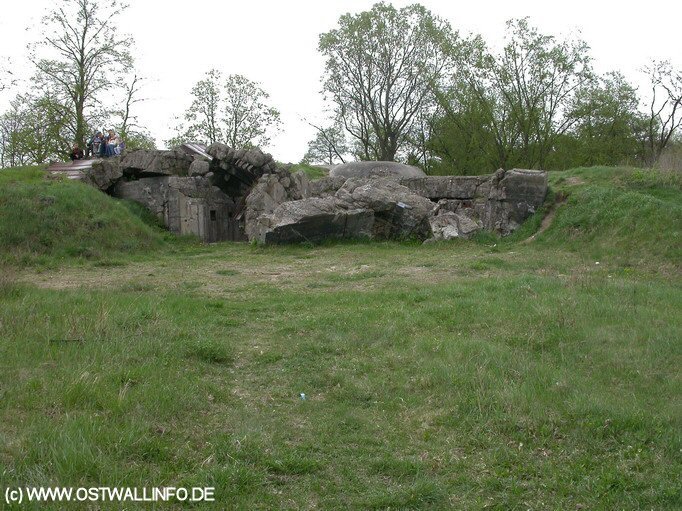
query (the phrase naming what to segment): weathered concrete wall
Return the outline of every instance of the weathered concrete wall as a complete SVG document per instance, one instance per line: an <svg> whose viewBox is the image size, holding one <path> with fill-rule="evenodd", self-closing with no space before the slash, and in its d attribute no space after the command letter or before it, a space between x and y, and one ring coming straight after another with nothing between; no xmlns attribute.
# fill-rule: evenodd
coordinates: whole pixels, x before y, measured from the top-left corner
<svg viewBox="0 0 682 511"><path fill-rule="evenodd" d="M249 197L246 230L249 239L266 243L308 241L325 237L368 237L367 212L374 216L368 236L375 239L415 237L421 239L448 239L454 237L469 237L479 230L484 229L506 235L512 232L543 203L547 192L547 176L545 172L514 169L506 172L502 170L487 176L446 176L363 178L324 178L316 182L298 184L291 192L280 185L280 193L264 193L282 178L282 173L264 177ZM361 211L366 221L339 227L351 210Z"/></svg>
<svg viewBox="0 0 682 511"><path fill-rule="evenodd" d="M387 177L398 178L413 178L424 177L426 174L420 169L416 167L395 162L379 161L356 161L330 167L329 176L333 178L379 178Z"/></svg>
<svg viewBox="0 0 682 511"><path fill-rule="evenodd" d="M211 185L210 180L194 177L158 176L129 181L119 181L114 187L111 195L140 203L157 216L171 232L178 234L193 234L208 242L213 242L228 239L244 239L232 214L234 204L233 200L216 187Z"/></svg>
<svg viewBox="0 0 682 511"><path fill-rule="evenodd" d="M143 205L157 216L171 232L182 234L193 234L208 242L223 240L245 240L244 225L245 204L247 196L259 178L276 170L273 158L257 149L235 151L223 144L215 144L207 149L199 144L187 144L181 148L167 151L139 150L97 162L84 178L86 182L118 197L133 200Z"/></svg>
<svg viewBox="0 0 682 511"><path fill-rule="evenodd" d="M311 183L303 173L278 172L262 176L253 187L246 198L244 216L245 221L244 230L248 239L256 239L258 235L258 219L261 215L270 214L282 203L301 199L310 196L310 187Z"/></svg>
<svg viewBox="0 0 682 511"><path fill-rule="evenodd" d="M477 189L491 178L489 176L429 176L418 178L404 178L400 180L401 184L407 187L416 193L431 200L450 199L472 199L477 196Z"/></svg>

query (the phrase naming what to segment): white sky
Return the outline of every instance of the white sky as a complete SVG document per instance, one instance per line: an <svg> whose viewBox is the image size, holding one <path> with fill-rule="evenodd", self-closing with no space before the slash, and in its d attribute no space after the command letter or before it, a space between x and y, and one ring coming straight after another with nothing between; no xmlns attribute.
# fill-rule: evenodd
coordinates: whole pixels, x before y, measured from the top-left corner
<svg viewBox="0 0 682 511"><path fill-rule="evenodd" d="M323 104L320 95L323 61L317 51L318 35L334 27L341 14L369 9L374 2L370 0L286 1L259 0L227 1L129 0L130 7L119 20L120 30L135 37L136 68L149 79L143 95L150 99L136 107L141 123L147 127L159 142L171 136L175 116L180 116L189 104L191 87L213 66L226 74L238 73L261 83L282 115L283 130L266 149L279 161L300 161L314 132L302 118L318 120L322 117ZM619 70L638 84L637 70L652 58L669 59L682 66L682 1L645 2L581 0L559 2L518 0L506 1L463 1L421 0L422 4L448 21L463 34L480 33L493 45L501 44L505 19L530 15L531 22L546 33L557 35L579 32L591 47L597 71ZM54 4L51 0L4 1L0 21L0 57L10 57L16 73L28 79L32 71L24 62L26 44L41 37L39 21ZM1 92L0 108L5 109L12 93ZM400 7L414 2L394 0L393 5Z"/></svg>

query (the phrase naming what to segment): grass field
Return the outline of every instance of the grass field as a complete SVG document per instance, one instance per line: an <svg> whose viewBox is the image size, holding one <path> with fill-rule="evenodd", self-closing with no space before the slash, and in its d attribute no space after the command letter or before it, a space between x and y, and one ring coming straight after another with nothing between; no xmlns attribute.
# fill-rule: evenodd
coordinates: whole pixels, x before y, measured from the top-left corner
<svg viewBox="0 0 682 511"><path fill-rule="evenodd" d="M100 223L102 241L70 229L53 236L38 216L24 225L2 226L0 294L0 489L16 486L215 486L216 503L195 504L196 509L682 509L682 180L679 174L593 167L551 175L552 195L567 194L550 227L528 244L549 205L508 240L483 235L476 240L424 245L413 243L342 243L319 246L266 247L226 243L208 246L165 236L135 209L94 194L116 224ZM62 214L57 186L90 194L74 183L39 184L37 171L5 182L0 210L15 211L13 196L28 197L25 187L44 187L54 216ZM62 237L73 247L69 253L59 248ZM104 504L102 509L122 509L121 504ZM157 505L161 509L181 508L173 503ZM126 246L126 228L135 242Z"/></svg>

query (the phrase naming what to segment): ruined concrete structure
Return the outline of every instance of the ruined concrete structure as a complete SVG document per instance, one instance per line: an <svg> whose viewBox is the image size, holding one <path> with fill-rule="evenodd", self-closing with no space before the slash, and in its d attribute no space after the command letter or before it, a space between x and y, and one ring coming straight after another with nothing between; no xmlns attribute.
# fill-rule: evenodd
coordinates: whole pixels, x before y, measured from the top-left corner
<svg viewBox="0 0 682 511"><path fill-rule="evenodd" d="M328 176L311 182L304 173L292 174L258 149L235 150L223 144L214 144L207 148L196 144L189 144L170 151L137 150L119 157L94 162L83 180L114 196L138 202L155 214L175 234L195 234L207 242L226 240L246 240L266 243L315 242L331 238L361 238L384 239L414 238L432 240L468 237L482 229L506 235L512 232L543 203L547 190L547 176L545 172L526 170L500 170L488 176L427 176L417 168L390 162L356 162L333 168Z"/></svg>
<svg viewBox="0 0 682 511"><path fill-rule="evenodd" d="M158 176L118 182L112 190L112 195L140 203L161 219L170 231L181 235L193 234L208 242L242 239L241 233L231 214L234 208L234 201L219 189L204 179L185 178L176 176Z"/></svg>

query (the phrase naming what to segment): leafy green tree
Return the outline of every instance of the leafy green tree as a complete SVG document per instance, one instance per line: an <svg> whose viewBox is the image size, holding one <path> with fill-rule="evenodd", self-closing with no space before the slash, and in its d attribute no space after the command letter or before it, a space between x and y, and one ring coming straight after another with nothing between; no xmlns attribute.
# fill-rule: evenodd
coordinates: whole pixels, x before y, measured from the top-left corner
<svg viewBox="0 0 682 511"><path fill-rule="evenodd" d="M434 119L432 132L427 142L428 147L432 154L429 173L438 174L474 175L488 173L498 165L500 157L498 153L493 120L487 103L482 102L477 95L466 82L460 82L456 89L451 89L446 97L442 96L440 101L443 107L442 113Z"/></svg>
<svg viewBox="0 0 682 511"><path fill-rule="evenodd" d="M337 28L320 36L319 49L326 60L323 86L325 97L332 101L346 131L354 142L360 159L395 160L408 143L408 138L416 118L428 103L435 83L439 81L450 62L444 48L453 44L456 38L448 23L435 16L421 5L415 4L399 9L385 3L377 3L369 10L356 15L348 14L341 17Z"/></svg>
<svg viewBox="0 0 682 511"><path fill-rule="evenodd" d="M508 21L508 41L502 53L488 58L486 64L492 84L497 91L519 133L519 149L521 159L526 166L543 168L558 136L567 132L574 124L577 118L566 114L580 88L593 78L590 66L589 46L581 40L557 40L554 36L542 34L528 23L528 18Z"/></svg>
<svg viewBox="0 0 682 511"><path fill-rule="evenodd" d="M432 134L427 143L432 155L431 172L438 174L462 174L467 175L488 173L493 169L501 167L508 168L517 164L519 157L520 128L513 115L512 105L504 97L500 90L493 86L490 69L492 57L483 39L479 35L461 41L452 57L458 64L449 81L440 85L435 94L440 113L434 118Z"/></svg>
<svg viewBox="0 0 682 511"><path fill-rule="evenodd" d="M156 149L156 143L153 137L145 130L132 130L128 131L124 139L126 150L129 151L139 149Z"/></svg>
<svg viewBox="0 0 682 511"><path fill-rule="evenodd" d="M641 148L640 141L644 120L638 110L639 99L636 90L620 73L611 72L590 82L576 94L570 114L575 120L574 128L564 137L556 140L554 153L550 158L552 168L568 168L578 166L609 165L617 165L627 161L634 161L640 156Z"/></svg>
<svg viewBox="0 0 682 511"><path fill-rule="evenodd" d="M414 119L406 138L406 146L405 151L407 154L406 162L411 165L421 167L427 174L431 174L435 172L436 160L434 152L430 144L430 140L435 137L436 120L440 114L440 109L436 101L434 95L417 114Z"/></svg>
<svg viewBox="0 0 682 511"><path fill-rule="evenodd" d="M131 67L132 61L130 50L132 39L118 34L116 22L123 8L114 0L107 2L97 2L93 0L58 0L50 13L43 17L41 33L45 34L41 40L30 47L30 59L36 67L35 83L44 91L49 91L57 96L59 102L65 106L68 117L67 129L71 139L83 145L93 120L93 116L107 93L121 82L121 77Z"/></svg>
<svg viewBox="0 0 682 511"><path fill-rule="evenodd" d="M559 138L570 131L578 120L569 113L578 93L592 78L588 46L581 40L559 40L553 36L542 34L525 18L507 21L506 45L501 52L491 52L479 36L467 42L466 51L457 50L461 63L448 88L439 95L451 122L456 123L453 129L461 134L463 145L483 144L485 155L493 154L488 145L491 139L494 143L495 167L522 166L532 168L544 168ZM458 172L469 172L472 166L468 163L457 168ZM473 129L473 140L465 133L464 129ZM454 140L450 150L456 150ZM460 153L458 160L463 161Z"/></svg>
<svg viewBox="0 0 682 511"><path fill-rule="evenodd" d="M249 80L241 75L229 75L225 84L225 98L223 112L223 118L225 129L225 137L228 145L235 148L239 148L254 145L259 146L268 145L273 132L278 130L281 122L279 111L268 104L270 95L262 89L258 83Z"/></svg>
<svg viewBox="0 0 682 511"><path fill-rule="evenodd" d="M21 103L16 100L10 102L10 106L0 117L0 168L13 167L27 164L28 155L21 150L23 131L23 113L21 109Z"/></svg>
<svg viewBox="0 0 682 511"><path fill-rule="evenodd" d="M64 134L68 121L68 117L62 105L51 96L33 96L25 94L18 96L10 102L10 107L0 118L0 149L2 166L14 166L30 164L39 164L54 160L63 160L71 149Z"/></svg>
<svg viewBox="0 0 682 511"><path fill-rule="evenodd" d="M191 94L193 98L191 105L184 115L185 120L188 124L182 137L184 141L195 141L204 143L208 145L224 140L223 133L220 126L221 122L220 117L222 98L221 84L222 76L218 70L212 69L206 73L204 78L196 83L192 89Z"/></svg>

